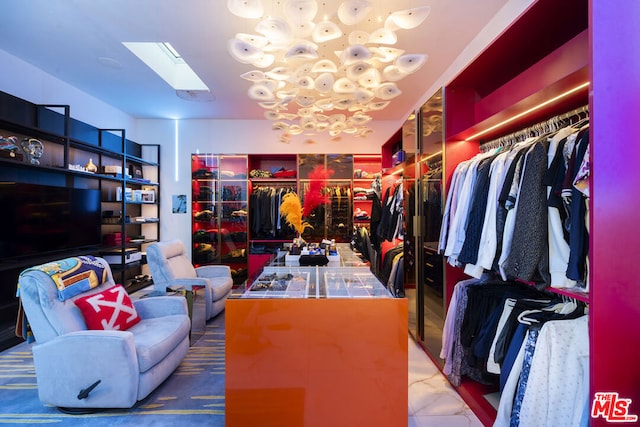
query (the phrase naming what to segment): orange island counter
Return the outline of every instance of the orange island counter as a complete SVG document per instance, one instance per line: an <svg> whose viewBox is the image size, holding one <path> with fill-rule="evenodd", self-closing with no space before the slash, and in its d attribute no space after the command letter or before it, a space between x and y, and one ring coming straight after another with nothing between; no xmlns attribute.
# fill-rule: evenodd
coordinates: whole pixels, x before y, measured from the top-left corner
<svg viewBox="0 0 640 427"><path fill-rule="evenodd" d="M226 301L226 395L225 410L227 427L266 426L301 427L353 426L377 425L387 427L406 426L408 413L408 308L406 299L393 298L382 283L365 267L283 267L265 267L255 281Z"/></svg>

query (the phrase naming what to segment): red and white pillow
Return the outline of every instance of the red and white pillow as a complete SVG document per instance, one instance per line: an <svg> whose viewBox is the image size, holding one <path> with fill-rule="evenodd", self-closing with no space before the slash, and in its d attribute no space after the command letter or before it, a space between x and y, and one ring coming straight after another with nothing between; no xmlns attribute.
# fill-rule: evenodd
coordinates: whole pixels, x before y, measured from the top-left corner
<svg viewBox="0 0 640 427"><path fill-rule="evenodd" d="M98 293L79 298L74 301L81 311L88 328L92 330L126 330L136 324L141 320L135 309L131 300L125 289L121 285L117 285Z"/></svg>

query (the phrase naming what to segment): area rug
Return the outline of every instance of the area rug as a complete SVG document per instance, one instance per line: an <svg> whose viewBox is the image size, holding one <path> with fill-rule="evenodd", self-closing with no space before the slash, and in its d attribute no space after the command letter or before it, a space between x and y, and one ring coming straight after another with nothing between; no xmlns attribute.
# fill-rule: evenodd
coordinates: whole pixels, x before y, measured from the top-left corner
<svg viewBox="0 0 640 427"><path fill-rule="evenodd" d="M38 398L35 372L30 345L23 342L0 353L0 425L11 425L56 424L64 426L89 426L93 427L110 426L194 426L203 425L216 427L225 425L225 400L224 393L225 355L224 312L207 323L200 337L192 345L186 357L174 373L143 401L137 403L133 408L124 410L111 410L85 415L71 415L60 412L57 408L42 404Z"/></svg>

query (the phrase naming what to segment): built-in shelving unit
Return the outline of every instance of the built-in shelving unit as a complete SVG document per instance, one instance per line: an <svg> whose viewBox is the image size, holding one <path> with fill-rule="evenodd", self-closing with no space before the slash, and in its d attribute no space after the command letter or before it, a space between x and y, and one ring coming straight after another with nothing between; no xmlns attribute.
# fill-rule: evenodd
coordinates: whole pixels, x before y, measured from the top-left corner
<svg viewBox="0 0 640 427"><path fill-rule="evenodd" d="M20 271L31 266L69 256L88 255L107 256L117 254L116 258L109 258L115 280L132 292L151 283L148 278L142 279L145 246L159 239L160 150L157 144L140 144L127 139L124 129L100 129L73 118L69 105L38 105L0 91L0 179L0 195L3 207L2 221L4 228L1 247L0 276L6 285L0 299L0 322L8 327L0 332L0 341L10 342L17 313L16 282ZM141 254L132 258L132 252Z"/></svg>

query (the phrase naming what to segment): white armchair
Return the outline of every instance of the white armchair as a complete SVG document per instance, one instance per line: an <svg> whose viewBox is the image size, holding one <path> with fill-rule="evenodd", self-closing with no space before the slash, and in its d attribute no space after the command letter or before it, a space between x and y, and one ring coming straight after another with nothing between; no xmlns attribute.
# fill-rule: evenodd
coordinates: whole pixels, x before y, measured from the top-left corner
<svg viewBox="0 0 640 427"><path fill-rule="evenodd" d="M205 291L205 319L207 320L217 315L224 310L226 300L232 291L233 283L230 268L224 265L211 265L195 268L187 256L184 244L179 239L154 243L147 247L147 260L154 284L154 290L161 292L165 292L167 288L181 287L190 292L194 287L202 287Z"/></svg>
<svg viewBox="0 0 640 427"><path fill-rule="evenodd" d="M127 299L125 290L116 286L108 263L103 258L75 257L52 262L27 269L19 276L19 295L36 344L32 348L40 402L58 407L62 410L77 412L99 408L128 408L146 397L176 369L188 352L190 323L184 299L170 296L132 300L133 310L122 303ZM90 329L85 314L77 304L88 297L96 313L102 312L111 317L103 329ZM135 311L141 320L126 329L111 324L117 314L129 317ZM84 261L91 264L95 271L81 270ZM115 295L117 299L107 300L109 295ZM62 279L64 273L70 279Z"/></svg>

